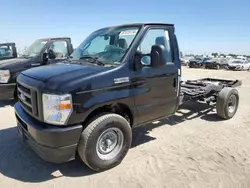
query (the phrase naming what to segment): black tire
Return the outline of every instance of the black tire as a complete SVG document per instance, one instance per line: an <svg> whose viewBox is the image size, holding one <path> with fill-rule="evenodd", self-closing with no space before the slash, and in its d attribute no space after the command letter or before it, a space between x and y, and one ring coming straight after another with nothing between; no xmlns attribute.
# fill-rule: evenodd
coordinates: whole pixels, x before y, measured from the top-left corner
<svg viewBox="0 0 250 188"><path fill-rule="evenodd" d="M238 91L234 88L224 87L219 93L217 99L216 105L217 115L226 120L230 119L234 116L237 111L239 103L239 96ZM235 102L234 108L231 108L230 110L230 101L233 97L236 101Z"/></svg>
<svg viewBox="0 0 250 188"><path fill-rule="evenodd" d="M94 118L83 131L78 145L78 153L83 162L89 167L93 170L98 172L107 170L119 165L126 155L131 145L132 139L132 131L129 122L123 117L119 115L110 113L108 114L102 114ZM123 142L120 146L120 150L118 154L111 159L107 160L101 158L99 152L97 151L98 139L101 134L106 130L111 129L109 128L115 129L119 129L123 136Z"/></svg>
<svg viewBox="0 0 250 188"><path fill-rule="evenodd" d="M16 87L13 94L13 100L14 102L18 102L18 98L17 89Z"/></svg>

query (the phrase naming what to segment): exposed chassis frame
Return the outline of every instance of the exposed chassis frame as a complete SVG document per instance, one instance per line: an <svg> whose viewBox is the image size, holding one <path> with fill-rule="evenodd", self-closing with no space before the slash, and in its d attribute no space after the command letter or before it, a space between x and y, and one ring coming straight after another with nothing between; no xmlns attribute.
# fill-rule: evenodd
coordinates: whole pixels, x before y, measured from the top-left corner
<svg viewBox="0 0 250 188"><path fill-rule="evenodd" d="M227 80L223 79L207 78L202 78L204 79L191 80L183 81L181 84L180 101L180 105L187 101L205 102L209 104L212 102L216 102L217 97L219 92L225 87L237 87L242 85L242 82L239 80Z"/></svg>

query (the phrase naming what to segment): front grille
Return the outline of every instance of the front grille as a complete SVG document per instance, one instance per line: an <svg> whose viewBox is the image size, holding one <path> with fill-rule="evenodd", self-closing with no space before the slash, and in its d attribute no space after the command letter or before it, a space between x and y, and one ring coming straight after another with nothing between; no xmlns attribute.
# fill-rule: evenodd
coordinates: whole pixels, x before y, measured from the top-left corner
<svg viewBox="0 0 250 188"><path fill-rule="evenodd" d="M231 66L229 67L228 68L228 69L233 70L237 69L236 68L236 67Z"/></svg>
<svg viewBox="0 0 250 188"><path fill-rule="evenodd" d="M26 131L28 129L26 124L20 119L18 115L16 115L16 118L19 125L23 127L21 128L24 128Z"/></svg>
<svg viewBox="0 0 250 188"><path fill-rule="evenodd" d="M36 118L39 118L38 108L37 91L29 87L24 85L24 84L18 82L17 85L17 92L19 101L22 107L25 111L31 115Z"/></svg>

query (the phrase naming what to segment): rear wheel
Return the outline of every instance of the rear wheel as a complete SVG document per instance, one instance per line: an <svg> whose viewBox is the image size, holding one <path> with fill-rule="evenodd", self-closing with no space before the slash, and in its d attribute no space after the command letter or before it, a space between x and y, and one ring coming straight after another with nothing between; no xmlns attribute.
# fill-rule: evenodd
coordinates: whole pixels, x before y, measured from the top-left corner
<svg viewBox="0 0 250 188"><path fill-rule="evenodd" d="M224 119L230 119L234 116L237 111L239 103L239 96L238 91L234 88L224 87L219 93L217 99L216 107L217 113L217 115Z"/></svg>
<svg viewBox="0 0 250 188"><path fill-rule="evenodd" d="M126 119L119 115L115 114L104 114L95 118L85 129L82 133L80 141L78 147L78 151L79 155L84 163L88 166L95 171L102 171L110 169L120 164L123 159L126 155L131 145L132 137L132 133L131 128L129 123Z"/></svg>

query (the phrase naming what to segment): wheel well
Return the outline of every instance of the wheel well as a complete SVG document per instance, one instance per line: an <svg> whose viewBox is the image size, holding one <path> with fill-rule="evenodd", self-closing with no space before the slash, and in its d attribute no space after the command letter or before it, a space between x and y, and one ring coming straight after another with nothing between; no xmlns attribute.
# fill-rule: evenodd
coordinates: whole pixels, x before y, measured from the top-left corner
<svg viewBox="0 0 250 188"><path fill-rule="evenodd" d="M83 123L84 126L88 124L88 123L93 117L98 115L102 113L115 113L120 115L124 117L130 124L132 128L133 122L133 116L130 109L127 105L119 103L118 104L112 105L106 105L98 108L89 114Z"/></svg>
<svg viewBox="0 0 250 188"><path fill-rule="evenodd" d="M12 96L14 100L17 100L18 98L17 86L16 86L13 92L13 96Z"/></svg>

